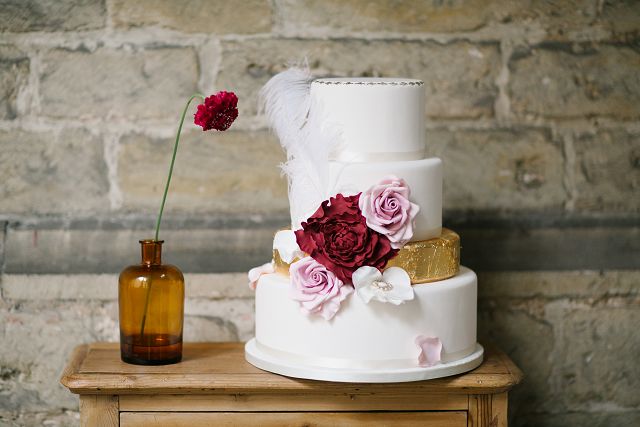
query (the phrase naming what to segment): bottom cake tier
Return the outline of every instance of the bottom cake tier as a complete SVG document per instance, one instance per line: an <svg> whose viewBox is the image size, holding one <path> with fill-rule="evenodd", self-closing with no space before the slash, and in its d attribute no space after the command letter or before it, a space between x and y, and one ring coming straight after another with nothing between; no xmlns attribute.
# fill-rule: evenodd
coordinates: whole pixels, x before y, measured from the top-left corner
<svg viewBox="0 0 640 427"><path fill-rule="evenodd" d="M308 316L301 312L298 302L289 297L289 277L278 274L269 274L261 276L256 291L256 337L247 344L247 360L262 369L297 377L337 381L372 382L412 381L456 374L475 368L482 362L482 349L476 341L477 295L477 278L472 270L461 266L460 272L452 278L435 282L414 285L414 299L400 305L371 301L367 305L354 293L341 303L339 312L329 321L317 316ZM438 338L442 344L441 362L428 367L420 367L418 361L421 350L415 343L418 336Z"/></svg>

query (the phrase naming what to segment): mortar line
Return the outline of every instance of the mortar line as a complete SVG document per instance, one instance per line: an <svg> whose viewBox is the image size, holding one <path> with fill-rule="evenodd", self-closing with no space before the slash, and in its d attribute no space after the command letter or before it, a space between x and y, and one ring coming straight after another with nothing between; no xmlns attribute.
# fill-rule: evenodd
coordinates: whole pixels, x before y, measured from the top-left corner
<svg viewBox="0 0 640 427"><path fill-rule="evenodd" d="M175 130L175 124L172 119L140 119L136 121L130 121L125 119L111 120L105 120L101 118L90 118L79 121L68 118L30 116L20 116L13 120L0 120L0 130L20 130L38 132L45 132L55 129L79 129L104 132L114 131L122 134L139 133L149 137L170 138ZM589 131L594 128L593 122L586 119L547 119L538 121L522 120L511 117L508 123L501 123L496 119L452 119L436 117L427 119L424 126L428 130L440 129L453 130L497 130L520 129L548 129L554 127L560 130L582 130ZM603 130L609 130L622 129L631 134L640 134L640 122L632 122L620 120L610 120L602 116L598 120L597 128ZM246 118L244 125L233 130L241 132L264 131L268 130L264 116L253 115Z"/></svg>
<svg viewBox="0 0 640 427"><path fill-rule="evenodd" d="M30 97L28 107L26 110L26 117L40 116L41 109L40 100L40 77L42 70L42 50L36 47L31 49L29 54L30 66L30 70L28 82L29 93ZM19 117L24 117L20 115Z"/></svg>
<svg viewBox="0 0 640 427"><path fill-rule="evenodd" d="M5 300L4 295L4 279L6 267L6 254L7 234L9 230L9 221L5 221L3 227L2 246L2 250L0 254L0 300Z"/></svg>
<svg viewBox="0 0 640 427"><path fill-rule="evenodd" d="M107 167L108 193L109 205L111 211L117 211L122 207L123 201L123 195L118 183L118 156L120 148L120 135L116 134L106 134L103 139L103 155L105 163Z"/></svg>
<svg viewBox="0 0 640 427"><path fill-rule="evenodd" d="M279 26L279 22L283 22L281 21L282 14L280 4L280 0L270 0L270 4L272 12L271 19L271 29L270 34L275 35Z"/></svg>
<svg viewBox="0 0 640 427"><path fill-rule="evenodd" d="M222 64L223 58L223 50L222 45L219 39L215 39L216 55L212 64L212 81L213 83L212 90L219 90L219 85L218 81ZM265 127L266 129L266 122Z"/></svg>
<svg viewBox="0 0 640 427"><path fill-rule="evenodd" d="M498 89L498 95L494 104L494 109L497 123L502 126L510 124L511 118L511 108L510 99L508 93L508 88L510 77L509 63L513 49L511 40L505 39L500 42L501 66L495 80L495 83Z"/></svg>
<svg viewBox="0 0 640 427"><path fill-rule="evenodd" d="M106 35L111 35L114 33L114 29L112 17L113 7L113 0L106 0L105 3L105 14L106 12L105 21L105 26L104 30Z"/></svg>
<svg viewBox="0 0 640 427"><path fill-rule="evenodd" d="M118 30L113 27L112 16L112 3L107 1L107 15L104 29L84 32L51 32L5 33L5 42L21 45L31 45L72 48L84 45L94 45L101 44L108 47L120 47L124 45L130 45L144 48L156 46L160 43L175 46L196 46L214 35L222 41L282 40L319 41L374 41L391 42L395 41L414 42L434 42L440 44L448 44L457 42L484 43L500 43L505 37L522 39L530 44L537 44L544 40L546 32L532 24L526 28L513 24L492 24L476 30L447 33L429 32L420 32L410 33L394 31L345 31L329 30L321 28L304 31L296 30L289 30L278 25L278 18L274 16L274 21L269 32L247 34L231 33L223 34L201 33L186 33L181 31L151 26L146 27L146 32L140 29L130 29ZM610 31L592 31L590 41L607 42L612 36ZM569 45L572 43L584 41L584 36L575 39L569 38L561 43Z"/></svg>
<svg viewBox="0 0 640 427"><path fill-rule="evenodd" d="M578 192L576 184L575 170L576 160L576 155L574 145L574 135L565 131L559 133L562 140L562 150L564 159L563 184L568 197L565 203L565 210L569 212L575 211L575 204L578 197Z"/></svg>
<svg viewBox="0 0 640 427"><path fill-rule="evenodd" d="M218 37L211 37L195 49L198 57L199 72L198 87L200 91L206 95L208 95L216 90L217 85L216 84L221 62L221 55L222 49Z"/></svg>

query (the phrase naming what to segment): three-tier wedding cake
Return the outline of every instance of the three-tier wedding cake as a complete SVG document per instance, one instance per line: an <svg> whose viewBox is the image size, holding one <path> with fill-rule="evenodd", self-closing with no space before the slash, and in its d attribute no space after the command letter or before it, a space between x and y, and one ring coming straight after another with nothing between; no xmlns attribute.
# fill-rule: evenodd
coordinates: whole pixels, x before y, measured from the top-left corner
<svg viewBox="0 0 640 427"><path fill-rule="evenodd" d="M261 93L267 117L288 156L282 167L288 178L291 227L275 233L272 261L249 272L250 285L255 289L256 336L246 344L246 359L259 368L294 377L336 381L367 382L413 381L452 375L472 369L482 362L483 349L476 341L477 278L473 271L459 265L460 243L458 234L442 227L442 160L426 157L424 117L424 84L420 80L388 78L323 78L313 80L306 70L293 68L272 77Z"/></svg>

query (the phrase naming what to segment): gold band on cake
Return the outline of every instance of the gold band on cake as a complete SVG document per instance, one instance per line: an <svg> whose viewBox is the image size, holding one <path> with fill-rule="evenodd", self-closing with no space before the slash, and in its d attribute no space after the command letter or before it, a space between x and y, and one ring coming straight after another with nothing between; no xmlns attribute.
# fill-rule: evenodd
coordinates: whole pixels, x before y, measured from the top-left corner
<svg viewBox="0 0 640 427"><path fill-rule="evenodd" d="M422 241L409 242L402 247L396 256L389 261L386 267L399 267L403 269L409 274L412 284L424 283L447 279L457 274L459 270L460 260L460 240L459 235L451 230L443 228L440 237ZM274 250L272 254L276 273L289 275L289 264L282 260L278 251Z"/></svg>
<svg viewBox="0 0 640 427"><path fill-rule="evenodd" d="M274 268L276 273L288 276L289 274L289 270L290 264L289 264L282 260L278 251L278 250L274 249L273 252L273 260ZM294 262L299 260L300 259L296 258L292 261Z"/></svg>
<svg viewBox="0 0 640 427"><path fill-rule="evenodd" d="M399 267L405 270L409 274L412 284L424 283L447 279L458 273L460 262L460 240L459 235L451 230L443 228L440 237L422 241L410 242L404 245L397 255L388 262L386 268L393 267Z"/></svg>

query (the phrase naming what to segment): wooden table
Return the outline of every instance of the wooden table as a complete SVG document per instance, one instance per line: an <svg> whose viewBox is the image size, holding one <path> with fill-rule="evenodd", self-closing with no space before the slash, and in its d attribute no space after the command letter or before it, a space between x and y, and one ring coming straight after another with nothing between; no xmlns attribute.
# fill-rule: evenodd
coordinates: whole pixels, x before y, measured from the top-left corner
<svg viewBox="0 0 640 427"><path fill-rule="evenodd" d="M138 366L121 363L118 343L96 343L76 347L60 381L72 392L80 394L81 426L129 427L148 426L358 426L490 426L507 426L507 391L521 380L522 374L506 355L495 348L487 347L483 364L473 371L462 375L420 382L385 384L353 384L294 379L262 371L245 362L243 343L185 343L183 363L163 366Z"/></svg>

